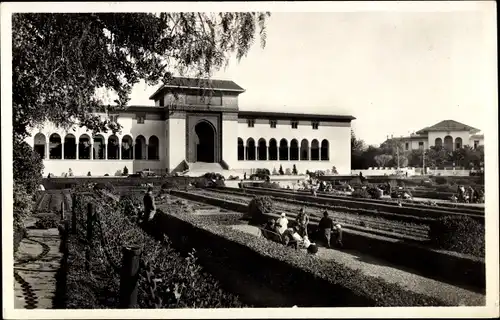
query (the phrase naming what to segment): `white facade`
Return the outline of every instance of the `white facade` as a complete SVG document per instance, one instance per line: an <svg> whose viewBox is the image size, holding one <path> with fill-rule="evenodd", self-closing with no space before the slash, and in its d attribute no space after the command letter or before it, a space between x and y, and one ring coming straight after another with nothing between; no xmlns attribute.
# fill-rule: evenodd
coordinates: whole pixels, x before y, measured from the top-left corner
<svg viewBox="0 0 500 320"><path fill-rule="evenodd" d="M445 120L433 126L425 128L414 134L407 137L393 138L402 142L404 151L419 150L441 145L451 151L453 151L467 145L473 148L484 145L484 136L477 133L479 130L457 122L452 120Z"/></svg>
<svg viewBox="0 0 500 320"><path fill-rule="evenodd" d="M57 128L49 123L33 130L27 141L44 159L44 175L63 176L71 170L74 176L87 176L120 175L126 166L130 174L147 168L159 173L185 170L193 162L215 162L225 169L249 173L258 168L277 169L292 170L294 164L300 174L308 170L331 170L334 166L339 174L350 174L350 140L351 116L316 115L238 111L238 95L245 91L232 82L222 82L218 85L215 106L200 103L192 86L181 87L189 93L172 86L180 93L174 107L170 94L161 89L150 98L156 102L150 106L133 106L118 114L103 114L104 117L112 117L123 127L119 133L100 133L95 135L77 126L68 130Z"/></svg>

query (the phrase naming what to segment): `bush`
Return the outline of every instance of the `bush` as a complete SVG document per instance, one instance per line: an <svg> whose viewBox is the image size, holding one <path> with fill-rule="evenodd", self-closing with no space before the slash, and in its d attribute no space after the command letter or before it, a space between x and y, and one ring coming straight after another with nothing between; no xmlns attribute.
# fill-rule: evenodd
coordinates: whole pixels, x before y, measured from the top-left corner
<svg viewBox="0 0 500 320"><path fill-rule="evenodd" d="M91 172L89 171L87 174L87 176L91 177L89 176L91 176Z"/></svg>
<svg viewBox="0 0 500 320"><path fill-rule="evenodd" d="M35 224L35 228L40 229L44 229L57 228L59 225L60 219L56 218L58 217L54 215L46 215L48 216L43 216L36 221Z"/></svg>
<svg viewBox="0 0 500 320"><path fill-rule="evenodd" d="M351 196L355 198L364 198L368 199L372 198L372 197L369 192L365 189L358 189L354 191L353 191Z"/></svg>
<svg viewBox="0 0 500 320"><path fill-rule="evenodd" d="M441 249L453 251L484 257L485 253L485 232L484 225L469 217L465 216L446 216L436 220L430 225L429 236L432 244Z"/></svg>
<svg viewBox="0 0 500 320"><path fill-rule="evenodd" d="M103 175L106 177L107 177L110 175L108 174Z"/></svg>
<svg viewBox="0 0 500 320"><path fill-rule="evenodd" d="M272 175L278 175L278 172L274 166L272 173Z"/></svg>
<svg viewBox="0 0 500 320"><path fill-rule="evenodd" d="M285 174L288 175L292 175L292 170L291 172L290 168L288 168L285 170Z"/></svg>
<svg viewBox="0 0 500 320"><path fill-rule="evenodd" d="M436 183L439 184L448 184L448 179L445 177L441 176L437 176L435 179Z"/></svg>
<svg viewBox="0 0 500 320"><path fill-rule="evenodd" d="M115 193L115 189L113 185L111 183L107 182L105 183L98 183L94 186L94 190L96 191L101 190L105 190L111 193Z"/></svg>
<svg viewBox="0 0 500 320"><path fill-rule="evenodd" d="M292 173L293 175L297 175L298 173L297 169L295 164L294 164L292 169Z"/></svg>
<svg viewBox="0 0 500 320"><path fill-rule="evenodd" d="M367 191L373 200L374 199L380 199L382 196L382 190L378 189L380 188L373 187L371 187L367 189Z"/></svg>
<svg viewBox="0 0 500 320"><path fill-rule="evenodd" d="M13 206L14 222L20 225L24 224L25 219L31 215L34 209L35 204L32 195L28 194L25 185L14 182L13 195L14 197Z"/></svg>
<svg viewBox="0 0 500 320"><path fill-rule="evenodd" d="M122 171L123 175L126 176L128 175L129 171L127 167L125 166Z"/></svg>
<svg viewBox="0 0 500 320"><path fill-rule="evenodd" d="M120 277L119 273L122 245L139 245L143 250L141 257L141 268L138 287L138 308L214 308L243 307L237 296L223 290L215 279L210 274L204 273L197 261L196 254L191 254L184 258L173 249L168 238L164 237L156 239L152 237L129 219L121 214L121 205L127 203L109 201L110 199L98 196L92 197L78 195L79 200L76 210L80 219L85 219L86 204L90 201L104 204L96 207L97 219L96 224L100 226L96 230L92 245L93 250L91 264L92 273L85 272L85 245L77 238L84 237L85 227L81 224L77 237L70 238L69 247L71 260L68 264L67 289L68 294L66 308L90 309L105 308L119 308L118 302Z"/></svg>
<svg viewBox="0 0 500 320"><path fill-rule="evenodd" d="M280 175L284 175L284 171L283 170L282 165L280 165L279 172Z"/></svg>
<svg viewBox="0 0 500 320"><path fill-rule="evenodd" d="M25 238L27 236L27 232L25 227L23 226L25 225L20 224L15 221L13 226L14 228L14 239L13 243L14 247L14 253L16 253L20 243L24 237Z"/></svg>
<svg viewBox="0 0 500 320"><path fill-rule="evenodd" d="M267 196L255 196L248 205L248 214L252 221L256 223L263 223L268 220L264 214L268 213L273 212L274 208L274 203L271 197Z"/></svg>
<svg viewBox="0 0 500 320"><path fill-rule="evenodd" d="M268 169L264 168L258 168L260 169L256 169L255 173L253 173L259 176L267 176L271 175L270 171Z"/></svg>
<svg viewBox="0 0 500 320"><path fill-rule="evenodd" d="M27 193L33 195L38 189L42 179L42 172L44 168L42 160L37 152L34 151L28 143L22 142L14 141L13 146L13 180L17 183L24 186Z"/></svg>
<svg viewBox="0 0 500 320"><path fill-rule="evenodd" d="M258 183L257 186L262 188L277 189L281 189L281 187L278 183L274 182L267 182L267 181L263 183Z"/></svg>

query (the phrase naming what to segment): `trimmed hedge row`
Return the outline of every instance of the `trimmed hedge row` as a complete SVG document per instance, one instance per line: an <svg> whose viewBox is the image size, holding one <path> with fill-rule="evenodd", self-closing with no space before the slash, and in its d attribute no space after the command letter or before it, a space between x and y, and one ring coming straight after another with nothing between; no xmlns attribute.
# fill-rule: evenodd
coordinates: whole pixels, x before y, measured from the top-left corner
<svg viewBox="0 0 500 320"><path fill-rule="evenodd" d="M239 307L243 306L236 296L222 290L218 282L212 277L204 272L198 264L193 254L183 257L171 248L171 244L167 238L154 239L132 221L129 217L134 217L137 212L129 212L131 202L137 204L141 198L130 198L126 201L127 205L123 207L120 202L116 202L104 195L95 194L91 197L87 196L78 196L75 204L78 215L79 234L71 237L69 242L68 291L67 308L118 308L119 273L122 245L139 244L143 249L141 260L143 265L140 276L138 303L140 308L212 308ZM96 207L101 222L104 235L100 235L99 222L96 223L92 244L92 273L88 273L85 269L85 259L84 254L86 246L81 237L85 227L83 223L86 210L86 203L90 201L99 203ZM162 279L157 283L155 279Z"/></svg>
<svg viewBox="0 0 500 320"><path fill-rule="evenodd" d="M458 213L484 214L485 211L484 208L467 207L463 206L457 207L451 203L441 203L437 206L431 206L423 203L404 201L403 199L404 206L407 207L417 208L425 210L430 208L431 209L435 209ZM357 201L376 204L397 205L396 201L392 200L380 199L373 199L370 194L368 190L363 190L359 189L354 191L351 197L347 196L332 195L328 193L322 192L318 192L318 196L333 199L351 199L355 197ZM297 194L297 192L291 191L285 189L281 189L280 191L293 194ZM298 190L299 193L306 194L307 191ZM361 194L361 196L356 196L356 194L359 195Z"/></svg>
<svg viewBox="0 0 500 320"><path fill-rule="evenodd" d="M426 209L407 207L405 206L401 207L388 204L377 204L370 202L370 203L359 201L352 199L331 199L324 197L314 197L306 195L290 193L268 189L252 188L251 192L257 195L266 195L292 199L314 203L329 205L345 205L354 208L378 210L398 214L424 217L437 218L448 215L461 215L468 216L483 223L484 223L484 216L469 214L462 214L450 212L449 211L427 208Z"/></svg>
<svg viewBox="0 0 500 320"><path fill-rule="evenodd" d="M160 185L168 181L180 186L185 186L199 178L183 177L134 177L130 178L126 177L80 177L76 178L43 178L42 183L46 190L53 189L63 189L74 188L80 185L92 183L92 184L101 183L109 183L114 186L139 186L148 183L152 183L155 185Z"/></svg>
<svg viewBox="0 0 500 320"><path fill-rule="evenodd" d="M379 236L349 229L344 228L343 239L344 247L382 258L392 263L417 270L426 276L453 283L460 283L475 287L480 291L484 291L486 277L484 259L480 257L468 256L458 253L432 249L428 247L416 244L389 238L386 236ZM190 193L176 191L171 194L192 200L199 201L226 208L237 212L246 213L249 207L246 204L198 195ZM277 218L277 214L265 214L271 217ZM309 223L311 227L317 223L313 220Z"/></svg>
<svg viewBox="0 0 500 320"><path fill-rule="evenodd" d="M316 306L445 306L446 302L407 290L395 284L388 283L379 278L365 275L358 270L354 270L332 261L325 261L273 242L244 233L229 227L201 221L196 217L180 212L173 214L166 214L159 211L155 217L155 226L166 233L173 239L178 239L182 236L188 235L189 244L193 246L198 250L209 250L211 255L226 256L231 263L247 270L277 290L292 292L300 292L300 298L316 301ZM300 301L305 304L309 301Z"/></svg>

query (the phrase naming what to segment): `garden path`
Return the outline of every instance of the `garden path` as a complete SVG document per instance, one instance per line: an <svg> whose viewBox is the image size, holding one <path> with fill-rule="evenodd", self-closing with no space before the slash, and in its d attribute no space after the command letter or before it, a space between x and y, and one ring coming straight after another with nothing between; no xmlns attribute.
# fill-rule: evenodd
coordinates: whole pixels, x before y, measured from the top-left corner
<svg viewBox="0 0 500 320"><path fill-rule="evenodd" d="M54 300L56 288L56 276L59 269L62 256L60 249L60 240L58 228L44 229L30 229L29 227L33 225L34 221L30 221L27 225L28 229L28 235L21 242L14 258L14 294L15 292L14 307L17 309L49 309L54 308Z"/></svg>
<svg viewBox="0 0 500 320"><path fill-rule="evenodd" d="M318 259L333 260L352 269L357 269L367 275L378 277L389 283L395 283L411 291L434 297L457 306L478 306L485 305L485 295L471 291L455 286L424 277L414 273L404 270L397 266L375 258L349 250L328 249L320 246L316 255ZM232 228L257 236L260 236L260 231L257 227L248 225L236 225ZM301 249L306 254L305 249Z"/></svg>

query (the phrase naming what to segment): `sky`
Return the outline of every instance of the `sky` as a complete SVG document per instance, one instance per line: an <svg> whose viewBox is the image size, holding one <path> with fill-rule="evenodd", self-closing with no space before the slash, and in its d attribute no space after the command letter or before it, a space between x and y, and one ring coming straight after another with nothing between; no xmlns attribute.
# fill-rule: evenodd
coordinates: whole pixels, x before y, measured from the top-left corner
<svg viewBox="0 0 500 320"><path fill-rule="evenodd" d="M455 120L480 129L484 129L487 106L492 100L485 97L486 88L491 85L491 62L489 58L492 35L491 30L486 27L484 11L430 12L340 12L312 13L294 12L290 13L274 12L267 22L267 45L263 50L257 40L247 56L238 63L234 58L227 68L215 73L213 78L233 80L247 91L239 96L239 109L246 110L351 115L355 117L352 126L357 136L368 144L378 145L384 141L388 135L402 136L447 119ZM154 102L147 99L158 87L148 87L141 83L134 88L130 104L149 105Z"/></svg>

